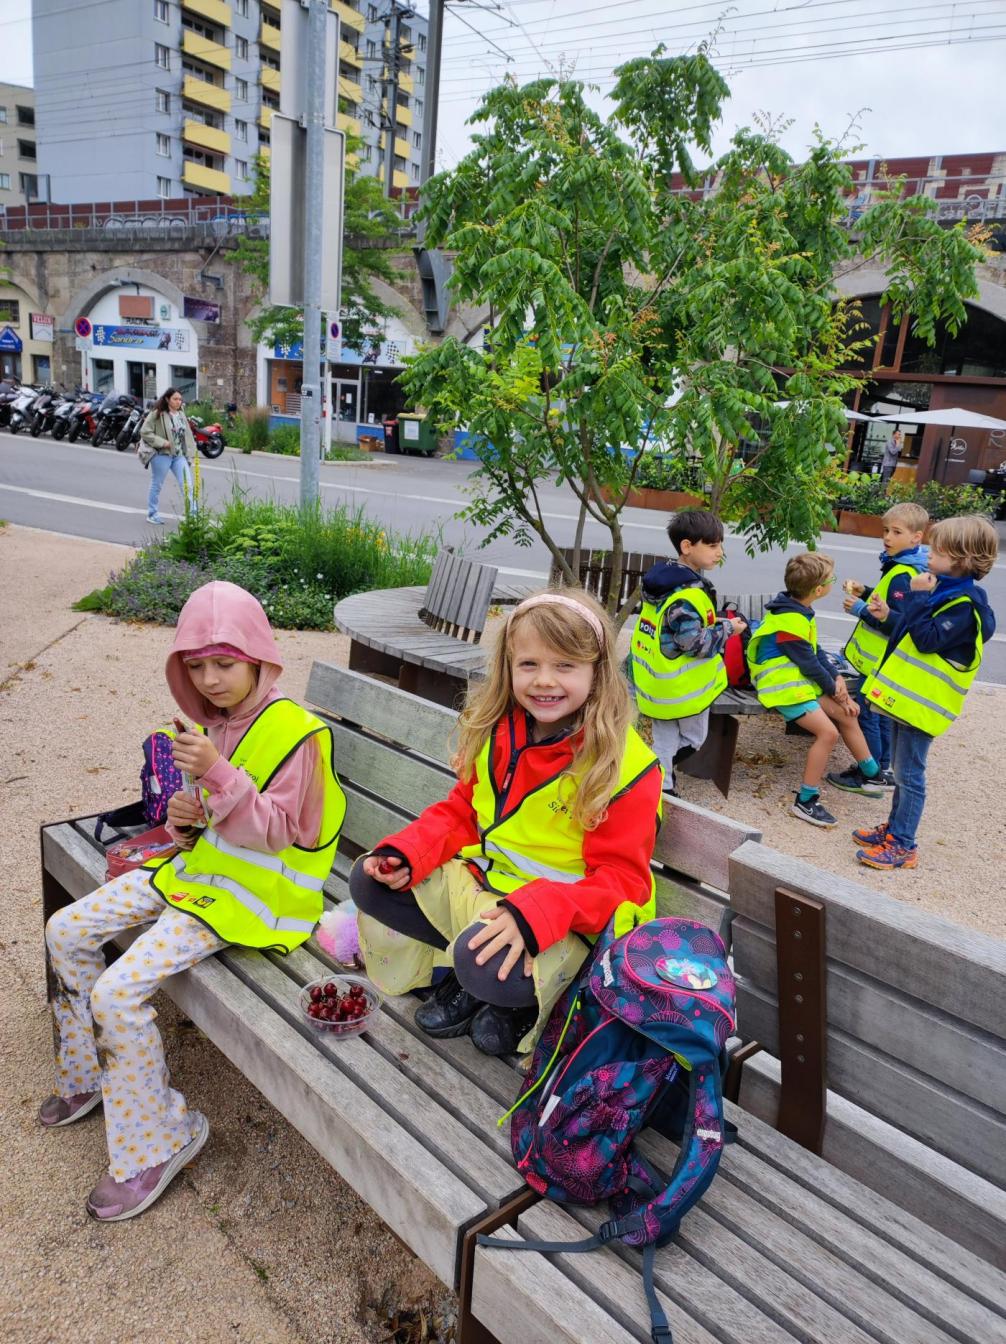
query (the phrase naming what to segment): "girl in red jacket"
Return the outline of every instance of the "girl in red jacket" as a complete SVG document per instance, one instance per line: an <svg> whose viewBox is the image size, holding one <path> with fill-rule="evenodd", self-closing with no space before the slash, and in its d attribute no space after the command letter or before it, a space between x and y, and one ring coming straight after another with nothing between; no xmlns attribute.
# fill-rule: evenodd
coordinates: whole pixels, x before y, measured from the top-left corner
<svg viewBox="0 0 1006 1344"><path fill-rule="evenodd" d="M514 608L495 648L484 682L473 685L459 723L458 782L448 797L356 862L350 881L369 975L384 991L396 994L430 984L438 967L449 971L417 1011L416 1021L430 1036L452 1037L470 1033L477 1048L493 1056L530 1049L552 1006L588 956L590 941L617 911L625 928L654 914L650 864L656 835L662 778L658 760L632 728L634 704L617 662L614 633L604 611L580 589L534 595Z"/></svg>

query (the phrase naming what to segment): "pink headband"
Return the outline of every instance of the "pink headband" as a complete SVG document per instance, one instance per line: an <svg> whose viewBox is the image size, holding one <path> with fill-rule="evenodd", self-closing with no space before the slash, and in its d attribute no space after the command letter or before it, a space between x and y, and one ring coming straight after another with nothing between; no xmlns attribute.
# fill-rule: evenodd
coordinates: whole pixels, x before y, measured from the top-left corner
<svg viewBox="0 0 1006 1344"><path fill-rule="evenodd" d="M547 592L526 599L517 605L508 615L507 630L515 616L541 604L557 604L573 610L589 624L597 639L599 648L603 650L605 642L603 625L596 615L585 605L573 598L554 592Z"/></svg>
<svg viewBox="0 0 1006 1344"><path fill-rule="evenodd" d="M256 664L260 661L248 655L234 646L222 643L208 645L196 650L186 651L181 654L183 661L213 657L221 657L249 663Z"/></svg>

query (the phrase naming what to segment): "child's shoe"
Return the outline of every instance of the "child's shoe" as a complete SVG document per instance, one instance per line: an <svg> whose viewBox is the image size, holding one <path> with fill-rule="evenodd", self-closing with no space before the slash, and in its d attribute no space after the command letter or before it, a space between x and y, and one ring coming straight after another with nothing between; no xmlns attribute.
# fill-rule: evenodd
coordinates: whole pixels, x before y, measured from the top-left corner
<svg viewBox="0 0 1006 1344"><path fill-rule="evenodd" d="M841 772L829 772L826 777L827 782L834 787L847 791L858 793L870 797L882 797L883 789L878 776L869 777L864 774L859 765L854 763L851 767Z"/></svg>
<svg viewBox="0 0 1006 1344"><path fill-rule="evenodd" d="M864 848L874 848L884 846L892 837L887 828L887 823L870 828L862 827L854 829L851 833L854 842Z"/></svg>
<svg viewBox="0 0 1006 1344"><path fill-rule="evenodd" d="M917 848L908 849L897 844L892 837L888 837L885 844L873 848L858 850L856 857L861 864L882 871L904 868L914 869L917 865Z"/></svg>
<svg viewBox="0 0 1006 1344"><path fill-rule="evenodd" d="M91 1092L82 1093L66 1099L51 1094L40 1106L38 1114L39 1121L45 1128L56 1128L71 1124L92 1112L102 1101L102 1093L100 1089Z"/></svg>
<svg viewBox="0 0 1006 1344"><path fill-rule="evenodd" d="M791 811L796 816L816 826L823 828L831 828L837 825L837 819L822 806L819 796L815 796L805 801L800 800L798 793Z"/></svg>
<svg viewBox="0 0 1006 1344"><path fill-rule="evenodd" d="M526 1008L508 1009L487 1004L481 1007L471 1024L470 1033L473 1045L484 1054L501 1057L513 1054L524 1035L533 1027L538 1015L537 1003Z"/></svg>
<svg viewBox="0 0 1006 1344"><path fill-rule="evenodd" d="M209 1128L206 1118L195 1112L199 1128L193 1140L166 1161L123 1182L116 1182L109 1173L103 1177L88 1197L85 1205L87 1212L100 1221L121 1221L141 1214L165 1192L176 1175L198 1155L208 1138Z"/></svg>
<svg viewBox="0 0 1006 1344"><path fill-rule="evenodd" d="M896 786L893 770L889 768L885 769L881 769L877 777L873 782L886 791L893 790Z"/></svg>
<svg viewBox="0 0 1006 1344"><path fill-rule="evenodd" d="M435 1038L453 1038L467 1034L473 1019L483 1004L464 989L452 971L445 976L434 992L417 1010L415 1016L416 1023L424 1033Z"/></svg>

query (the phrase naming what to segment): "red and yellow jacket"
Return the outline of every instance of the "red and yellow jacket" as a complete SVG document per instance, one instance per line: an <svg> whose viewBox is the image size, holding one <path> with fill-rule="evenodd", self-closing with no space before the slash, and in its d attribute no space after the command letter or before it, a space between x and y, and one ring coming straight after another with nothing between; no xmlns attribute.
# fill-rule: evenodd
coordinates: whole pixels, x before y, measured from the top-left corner
<svg viewBox="0 0 1006 1344"><path fill-rule="evenodd" d="M611 799L605 820L594 830L582 832L582 878L558 880L540 876L506 892L504 904L513 912L532 955L536 955L572 932L594 935L602 931L619 905L626 901L644 907L652 897L651 861L657 833L662 780L659 762L632 732L633 758L640 766ZM515 814L529 797L549 791L558 797L558 780L571 765L580 739L579 731L536 743L531 738L533 723L520 707L512 709L494 728L485 760L491 763L492 816L479 817L475 801L476 777L458 782L445 800L427 808L415 822L381 841L374 852L396 852L409 865L414 886L463 850L485 849L488 832ZM493 892L492 864L470 862L472 873Z"/></svg>

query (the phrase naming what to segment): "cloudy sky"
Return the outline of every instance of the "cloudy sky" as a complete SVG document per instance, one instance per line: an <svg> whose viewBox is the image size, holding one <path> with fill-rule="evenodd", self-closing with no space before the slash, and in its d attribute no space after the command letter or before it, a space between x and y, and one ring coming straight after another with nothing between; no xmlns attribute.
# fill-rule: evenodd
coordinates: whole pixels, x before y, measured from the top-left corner
<svg viewBox="0 0 1006 1344"><path fill-rule="evenodd" d="M1006 148L1006 0L732 0L697 3L693 0L454 0L445 25L439 167L451 166L466 152L466 122L482 93L510 73L522 83L544 72L563 70L599 87L598 106L612 83L611 72L622 60L647 53L661 40L670 52L690 50L716 32L716 59L732 90L714 150L722 152L735 128L761 112L795 121L783 140L792 153L801 155L815 122L832 137L841 134L852 114L861 113L861 140L873 156L927 155ZM30 0L0 0L0 79L31 82ZM426 12L428 0L414 0L420 12ZM64 0L68 7L90 0Z"/></svg>

